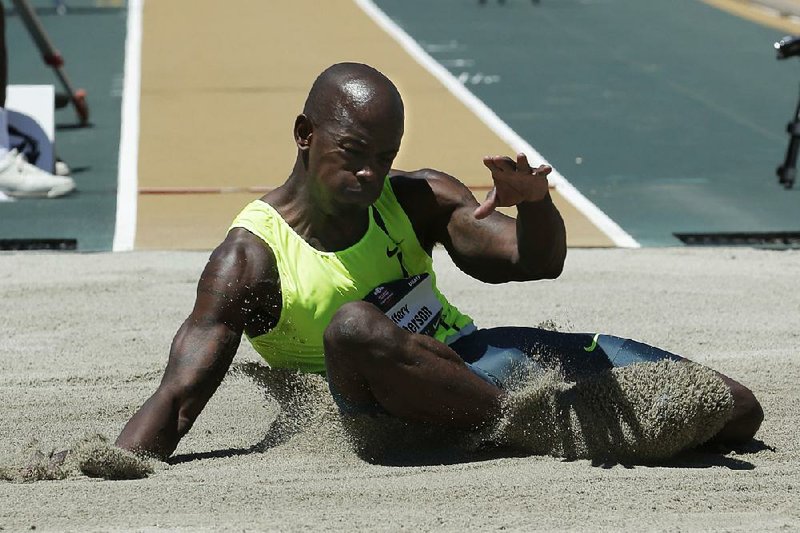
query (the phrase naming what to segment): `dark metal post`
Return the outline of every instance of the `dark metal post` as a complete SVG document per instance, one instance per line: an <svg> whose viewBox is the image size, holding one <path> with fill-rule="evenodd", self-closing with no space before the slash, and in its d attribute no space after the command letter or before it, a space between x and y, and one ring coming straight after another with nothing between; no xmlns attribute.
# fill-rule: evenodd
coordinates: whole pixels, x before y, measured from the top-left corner
<svg viewBox="0 0 800 533"><path fill-rule="evenodd" d="M16 10L43 57L44 62L55 70L56 74L74 106L82 126L88 124L89 111L85 91L81 89L74 90L63 68L64 60L49 39L35 12L27 0L12 0Z"/></svg>

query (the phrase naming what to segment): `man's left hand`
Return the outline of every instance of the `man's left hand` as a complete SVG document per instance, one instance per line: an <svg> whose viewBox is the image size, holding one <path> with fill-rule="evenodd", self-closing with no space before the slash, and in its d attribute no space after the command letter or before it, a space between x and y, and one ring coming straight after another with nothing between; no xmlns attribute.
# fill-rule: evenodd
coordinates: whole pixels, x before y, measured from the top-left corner
<svg viewBox="0 0 800 533"><path fill-rule="evenodd" d="M488 156L483 159L484 165L491 171L491 175L494 185L488 194L486 199L474 212L475 218L482 219L488 216L498 207L508 207L517 205L524 202L534 202L544 199L548 192L548 185L547 176L553 169L548 165L541 165L536 168L531 168L525 154L519 152L516 163L510 158L506 156Z"/></svg>

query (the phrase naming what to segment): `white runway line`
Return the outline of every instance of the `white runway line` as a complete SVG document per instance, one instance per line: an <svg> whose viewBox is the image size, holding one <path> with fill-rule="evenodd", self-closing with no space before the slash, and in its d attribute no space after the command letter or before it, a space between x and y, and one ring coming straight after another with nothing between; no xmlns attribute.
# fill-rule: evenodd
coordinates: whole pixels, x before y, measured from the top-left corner
<svg viewBox="0 0 800 533"><path fill-rule="evenodd" d="M138 194L138 163L139 117L141 66L142 18L144 0L129 0L128 5L123 93L122 98L120 144L119 150L116 219L113 243L112 247L113 251L133 251L136 229Z"/></svg>
<svg viewBox="0 0 800 533"><path fill-rule="evenodd" d="M357 5L380 27L398 42L416 61L433 75L455 96L471 110L494 132L516 151L526 153L533 164L549 164L543 156L514 131L485 104L456 79L452 74L431 56L409 35L392 20L370 0L353 0ZM633 248L640 247L639 243L601 210L577 190L557 169L553 168L548 178L562 196L581 212L618 247Z"/></svg>

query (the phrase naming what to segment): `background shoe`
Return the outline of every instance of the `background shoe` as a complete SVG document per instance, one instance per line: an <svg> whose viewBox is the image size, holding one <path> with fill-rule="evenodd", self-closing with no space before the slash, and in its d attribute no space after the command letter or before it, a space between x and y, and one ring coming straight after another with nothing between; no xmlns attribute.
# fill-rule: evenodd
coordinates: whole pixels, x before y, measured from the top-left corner
<svg viewBox="0 0 800 533"><path fill-rule="evenodd" d="M57 176L71 176L71 170L67 163L60 159L56 159L54 166L54 174Z"/></svg>
<svg viewBox="0 0 800 533"><path fill-rule="evenodd" d="M0 160L0 191L11 197L21 198L26 197L39 197L54 198L68 194L75 189L75 183L72 178L61 176L55 176L44 171L35 166L28 163L24 156L15 149L7 153L5 157Z"/></svg>

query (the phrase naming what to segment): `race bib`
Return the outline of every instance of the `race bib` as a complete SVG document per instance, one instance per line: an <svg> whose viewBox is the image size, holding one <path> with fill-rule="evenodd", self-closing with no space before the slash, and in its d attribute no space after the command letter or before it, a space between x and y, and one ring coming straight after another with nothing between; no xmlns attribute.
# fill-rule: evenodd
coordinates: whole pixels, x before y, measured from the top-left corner
<svg viewBox="0 0 800 533"><path fill-rule="evenodd" d="M433 290L432 281L428 272L380 285L373 290L363 299L377 307L398 326L410 332L433 336L439 324L442 310L442 306Z"/></svg>

